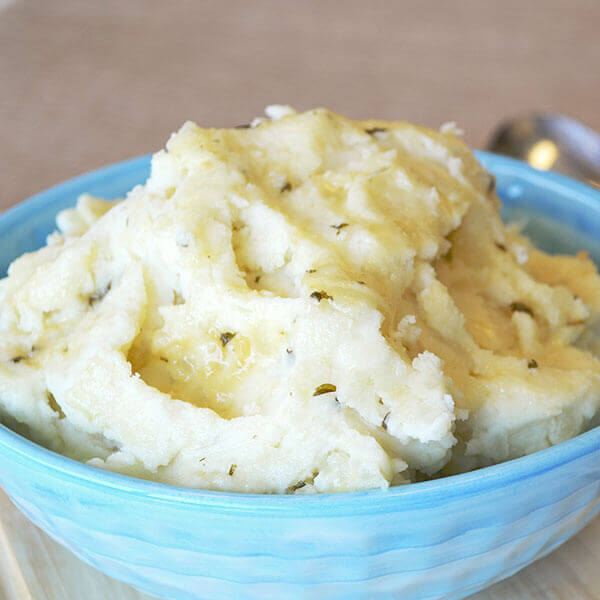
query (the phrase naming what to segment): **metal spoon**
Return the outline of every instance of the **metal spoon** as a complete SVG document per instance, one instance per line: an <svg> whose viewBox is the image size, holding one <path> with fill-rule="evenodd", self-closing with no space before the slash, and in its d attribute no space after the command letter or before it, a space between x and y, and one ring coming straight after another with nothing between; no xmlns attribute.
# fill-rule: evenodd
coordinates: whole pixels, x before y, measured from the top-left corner
<svg viewBox="0 0 600 600"><path fill-rule="evenodd" d="M533 114L509 120L497 128L491 137L487 147L491 151L521 159L538 169L559 171L600 188L600 134L571 118L561 114Z"/></svg>

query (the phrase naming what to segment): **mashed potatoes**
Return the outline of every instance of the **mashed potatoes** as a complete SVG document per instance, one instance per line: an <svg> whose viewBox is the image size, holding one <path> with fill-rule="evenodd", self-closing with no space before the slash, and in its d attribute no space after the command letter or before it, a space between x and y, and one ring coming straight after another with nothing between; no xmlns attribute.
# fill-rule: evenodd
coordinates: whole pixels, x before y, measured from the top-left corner
<svg viewBox="0 0 600 600"><path fill-rule="evenodd" d="M249 128L217 130L186 123L153 158L151 178L121 201L105 202L86 196L56 218L60 231L50 236L46 247L17 259L0 285L0 409L3 419L54 450L107 469L183 486L251 492L306 493L381 487L486 465L528 453L569 438L593 423L600 401L600 364L588 347L600 309L600 278L587 257L548 257L501 223L493 180L449 127L440 133L404 123L350 120L323 109L297 114L283 106L270 108L271 120L258 120Z"/></svg>

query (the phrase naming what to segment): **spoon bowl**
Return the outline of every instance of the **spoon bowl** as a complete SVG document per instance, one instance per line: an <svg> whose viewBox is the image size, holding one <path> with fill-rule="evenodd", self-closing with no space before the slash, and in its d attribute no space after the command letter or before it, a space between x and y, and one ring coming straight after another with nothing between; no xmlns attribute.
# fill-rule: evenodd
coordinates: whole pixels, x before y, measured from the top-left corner
<svg viewBox="0 0 600 600"><path fill-rule="evenodd" d="M509 120L499 126L492 135L488 145L490 151L520 159L541 170L555 170L600 188L600 134L589 128L576 120L561 114L538 114L534 113Z"/></svg>

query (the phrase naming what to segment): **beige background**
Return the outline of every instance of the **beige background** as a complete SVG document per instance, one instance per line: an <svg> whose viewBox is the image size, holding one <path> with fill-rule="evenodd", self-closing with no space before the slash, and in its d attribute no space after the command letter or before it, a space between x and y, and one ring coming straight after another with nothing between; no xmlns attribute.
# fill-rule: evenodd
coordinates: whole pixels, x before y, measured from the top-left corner
<svg viewBox="0 0 600 600"><path fill-rule="evenodd" d="M309 2L227 1L0 0L0 210L50 185L92 168L157 149L186 118L205 125L226 126L247 122L269 103L290 103L301 109L323 105L352 116L406 119L433 126L455 119L467 130L467 140L483 148L494 126L505 117L533 110L564 110L600 130L600 59L600 0L410 2L315 0ZM81 565L18 517L0 496L0 572L13 573L12 580L0 576L0 596L38 600L74 598L140 598L123 585L106 583L106 579ZM600 599L600 523L597 519L587 531L545 560L479 598ZM69 589L73 572L80 574L83 593Z"/></svg>
<svg viewBox="0 0 600 600"><path fill-rule="evenodd" d="M258 1L138 1L127 0L52 1L0 0L0 39L0 206L10 205L51 184L97 166L157 149L184 120L192 119L206 125L225 126L248 121L270 103L289 103L303 109L321 104L352 116L406 119L434 126L455 119L466 129L469 142L483 147L493 127L505 117L534 109L567 111L600 130L600 40L600 1L537 0L396 2L379 0Z"/></svg>

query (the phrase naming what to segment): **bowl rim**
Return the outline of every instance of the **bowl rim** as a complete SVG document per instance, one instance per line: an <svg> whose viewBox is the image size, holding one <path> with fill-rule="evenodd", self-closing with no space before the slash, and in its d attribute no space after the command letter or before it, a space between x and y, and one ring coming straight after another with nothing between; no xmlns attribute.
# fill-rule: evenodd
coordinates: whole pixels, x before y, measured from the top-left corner
<svg viewBox="0 0 600 600"><path fill-rule="evenodd" d="M468 472L432 480L387 488L316 494L268 494L233 492L182 487L134 477L101 469L56 453L18 434L0 423L0 453L9 454L20 463L43 470L47 476L62 477L83 485L141 497L164 503L193 506L201 506L230 511L266 512L299 516L324 516L347 511L378 512L437 505L458 497L482 494L518 481L534 477L600 450L600 425L558 444L525 456ZM558 173L539 171L520 161L488 152L475 151L477 158L495 174L511 177L545 189L550 193L572 197L596 211L600 210L600 191ZM9 221L16 225L31 212L67 195L83 193L86 187L113 178L115 175L149 167L151 155L145 155L99 168L50 187L0 214L0 222Z"/></svg>

